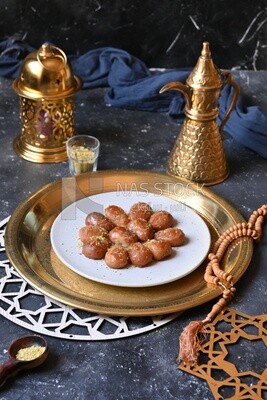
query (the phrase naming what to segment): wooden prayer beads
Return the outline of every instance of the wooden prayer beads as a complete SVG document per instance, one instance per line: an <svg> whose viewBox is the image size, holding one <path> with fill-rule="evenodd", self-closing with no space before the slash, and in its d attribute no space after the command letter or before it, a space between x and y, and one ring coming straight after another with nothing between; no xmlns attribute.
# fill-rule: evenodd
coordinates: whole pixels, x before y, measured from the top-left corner
<svg viewBox="0 0 267 400"><path fill-rule="evenodd" d="M262 205L258 210L254 211L249 219L248 223L244 222L235 225L226 230L219 238L214 245L213 251L208 257L210 261L207 266L204 276L205 281L210 284L219 285L226 282L229 287L228 289L227 286L223 292L223 296L213 307L212 311L208 315L207 317L210 323L216 316L234 296L235 290L233 287L233 277L229 274L221 269L220 264L219 264L230 244L236 239L244 237L251 237L255 240L259 240L262 233L262 226L264 218L267 214L267 205Z"/></svg>
<svg viewBox="0 0 267 400"><path fill-rule="evenodd" d="M179 354L177 360L182 362L186 365L194 365L197 361L200 345L203 341L203 331L205 331L205 324L212 322L215 318L225 307L229 301L231 301L235 294L236 290L233 284L233 276L230 274L222 270L220 263L224 256L230 244L239 239L250 237L257 241L261 238L262 232L262 225L267 214L267 204L264 204L263 206L253 212L247 223L245 222L239 223L226 230L218 239L214 245L212 251L208 256L209 261L205 269L204 279L207 283L217 286L221 286L223 290L221 298L213 306L206 318L201 321L192 321L183 331L180 337L180 345Z"/></svg>

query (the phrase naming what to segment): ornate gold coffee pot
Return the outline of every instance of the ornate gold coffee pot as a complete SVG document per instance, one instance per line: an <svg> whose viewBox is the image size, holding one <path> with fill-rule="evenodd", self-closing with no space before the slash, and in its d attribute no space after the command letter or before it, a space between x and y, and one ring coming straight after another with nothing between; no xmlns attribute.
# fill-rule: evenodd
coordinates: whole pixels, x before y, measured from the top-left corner
<svg viewBox="0 0 267 400"><path fill-rule="evenodd" d="M182 92L186 98L185 115L185 119L172 151L168 160L167 169L168 173L187 179L209 185L218 183L226 179L229 172L224 152L221 136L222 129L238 99L239 91L239 87L232 79L230 72L222 72L215 66L212 60L208 42L204 42L201 54L195 67L187 79L186 85L177 81L166 84L160 91L160 93L169 90L176 90ZM220 126L218 126L216 121L218 114L218 100L222 86L227 83L232 85L234 89L233 97L229 107Z"/></svg>
<svg viewBox="0 0 267 400"><path fill-rule="evenodd" d="M25 59L21 68L20 75L13 83L13 88L20 97L20 118L22 127L20 135L15 138L13 145L16 152L22 157L30 161L40 163L50 163L63 161L67 159L66 144L66 140L74 135L74 104L72 96L81 88L82 83L79 77L73 74L71 67L64 52L53 44L45 43L39 49L29 54Z"/></svg>

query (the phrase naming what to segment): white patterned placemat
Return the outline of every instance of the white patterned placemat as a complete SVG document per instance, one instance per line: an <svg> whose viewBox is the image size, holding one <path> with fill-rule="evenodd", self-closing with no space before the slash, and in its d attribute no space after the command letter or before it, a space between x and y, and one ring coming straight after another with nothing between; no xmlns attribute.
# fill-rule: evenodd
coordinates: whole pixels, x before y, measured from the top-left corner
<svg viewBox="0 0 267 400"><path fill-rule="evenodd" d="M87 341L117 339L127 337L146 332L157 328L173 320L179 313L175 313L165 315L146 317L120 317L116 316L112 317L72 308L48 297L33 288L23 279L19 275L6 256L4 238L5 228L9 219L9 217L0 222L0 314L16 324L35 332L55 337L76 340L89 340Z"/></svg>

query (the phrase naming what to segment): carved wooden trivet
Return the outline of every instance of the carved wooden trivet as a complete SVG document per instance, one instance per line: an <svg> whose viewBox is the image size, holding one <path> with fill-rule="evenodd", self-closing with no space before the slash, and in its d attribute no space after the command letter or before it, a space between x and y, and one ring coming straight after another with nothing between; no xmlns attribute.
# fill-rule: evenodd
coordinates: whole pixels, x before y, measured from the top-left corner
<svg viewBox="0 0 267 400"><path fill-rule="evenodd" d="M239 371L235 364L227 360L229 356L229 346L236 344L241 338L251 341L262 340L264 345L267 346L267 315L250 316L246 314L227 308L222 311L215 319L212 323L205 325L205 334L210 339L200 346L199 353L199 364L196 363L192 366L181 363L180 369L203 379L206 380L216 400L221 400L225 399L232 400L261 400L267 398L267 379L267 367L260 373L249 371ZM217 331L217 326L223 323L227 324L227 329L223 332L221 328ZM259 357L264 357L264 354L259 354ZM229 331L229 324L231 328Z"/></svg>
<svg viewBox="0 0 267 400"><path fill-rule="evenodd" d="M208 285L220 286L223 291L222 296L203 320L190 322L188 326L184 328L180 336L178 361L181 369L201 377L207 381L214 395L216 400L230 399L235 400L261 400L262 390L267 391L267 368L260 374L253 372L239 372L235 365L226 360L228 353L227 345L235 343L242 337L251 340L262 339L266 346L266 328L263 324L267 321L267 315L252 317L225 308L227 304L231 301L236 291L234 284L233 276L222 269L221 262L228 248L236 242L247 237L259 241L262 234L262 225L267 214L267 204L264 205L252 213L247 223L243 222L235 225L230 228L219 237L208 257L210 261L207 265L204 278ZM231 323L232 327L230 332L223 333L216 329L216 324L223 320ZM257 334L249 335L244 329L246 323L237 319L240 315L244 316L248 326L254 326L258 328ZM214 372L225 372L225 376L218 381L214 380ZM209 362L199 362L201 352L209 356ZM251 377L250 384L247 384L247 377ZM227 392L227 397L223 397L223 392ZM233 394L228 394L231 388Z"/></svg>

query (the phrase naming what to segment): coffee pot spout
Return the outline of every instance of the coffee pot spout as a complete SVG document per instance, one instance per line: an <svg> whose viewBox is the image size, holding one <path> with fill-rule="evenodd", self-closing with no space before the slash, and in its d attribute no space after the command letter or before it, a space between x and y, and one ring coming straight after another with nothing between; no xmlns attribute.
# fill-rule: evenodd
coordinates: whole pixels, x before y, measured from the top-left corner
<svg viewBox="0 0 267 400"><path fill-rule="evenodd" d="M192 104L192 98L191 91L189 86L182 83L178 81L174 81L164 85L160 90L159 93L162 93L167 91L174 90L178 91L184 94L186 102L186 108L189 109L191 108Z"/></svg>

